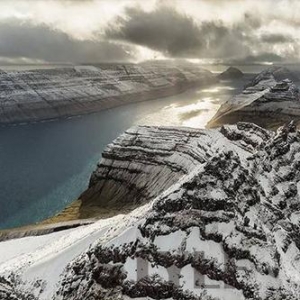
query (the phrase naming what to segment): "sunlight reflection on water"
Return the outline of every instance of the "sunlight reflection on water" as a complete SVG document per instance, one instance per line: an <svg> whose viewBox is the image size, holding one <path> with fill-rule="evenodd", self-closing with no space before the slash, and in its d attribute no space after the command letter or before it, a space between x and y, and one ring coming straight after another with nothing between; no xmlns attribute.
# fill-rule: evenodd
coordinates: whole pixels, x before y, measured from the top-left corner
<svg viewBox="0 0 300 300"><path fill-rule="evenodd" d="M226 96L232 95L237 88L229 81L221 81L221 84L216 85L209 88L205 88L194 91L193 97L184 102L177 102L171 103L151 113L136 121L134 125L144 125L167 126L183 126L200 128L204 128L209 121L215 114L221 105L227 98Z"/></svg>
<svg viewBox="0 0 300 300"><path fill-rule="evenodd" d="M212 88L206 89L204 89L197 92L199 93L217 93L223 90L235 90L235 88L231 86L217 86Z"/></svg>
<svg viewBox="0 0 300 300"><path fill-rule="evenodd" d="M136 123L136 125L152 125L177 126L184 126L191 127L204 128L208 122L213 116L217 111L220 106L220 99L212 96L207 96L203 97L203 93L204 94L215 93L215 89L198 91L202 96L193 103L187 103L186 105L177 103L172 103L155 112L148 115L142 119L139 119ZM217 90L220 92L220 89Z"/></svg>

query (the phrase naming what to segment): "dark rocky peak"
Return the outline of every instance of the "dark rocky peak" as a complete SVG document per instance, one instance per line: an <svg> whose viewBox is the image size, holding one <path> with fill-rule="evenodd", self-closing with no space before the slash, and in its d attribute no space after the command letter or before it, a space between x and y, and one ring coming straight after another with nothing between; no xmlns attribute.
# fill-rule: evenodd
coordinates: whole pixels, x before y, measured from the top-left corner
<svg viewBox="0 0 300 300"><path fill-rule="evenodd" d="M289 81L289 80L294 81L298 81L299 79L296 74L287 68L283 67L275 66L272 67L267 69L263 71L253 78L252 81L245 87L254 86L264 80L274 79L274 80L278 82L286 80Z"/></svg>
<svg viewBox="0 0 300 300"><path fill-rule="evenodd" d="M228 80L232 79L236 79L240 78L244 76L243 72L237 68L233 67L229 67L228 69L219 75L217 76L221 79Z"/></svg>

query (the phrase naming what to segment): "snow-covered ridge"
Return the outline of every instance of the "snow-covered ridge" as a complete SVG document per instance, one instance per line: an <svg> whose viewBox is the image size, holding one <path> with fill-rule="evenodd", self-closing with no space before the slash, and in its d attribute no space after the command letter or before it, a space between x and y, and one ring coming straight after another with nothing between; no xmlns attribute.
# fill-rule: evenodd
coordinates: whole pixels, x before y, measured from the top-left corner
<svg viewBox="0 0 300 300"><path fill-rule="evenodd" d="M287 299L297 299L300 292L299 258L300 254L300 201L299 197L300 179L299 171L300 161L300 133L292 123L272 132L250 123L239 123L235 125L229 125L217 130L202 130L182 128L134 127L108 147L107 155L127 147L131 150L130 164L141 163L142 157L139 146L148 144L147 152L159 156L167 151L167 155L160 156L160 164L169 169L170 160L183 170L174 182L164 189L150 201L127 215L121 215L78 228L38 237L28 237L0 243L0 299L53 299L57 300L74 299L169 299L225 299L260 299L264 300ZM163 132L170 131L169 135L174 137L167 142L157 143ZM177 143L177 147L170 152L169 147ZM193 156L189 156L187 149L193 150ZM125 178L130 181L130 171ZM128 158L125 153L123 159L124 163ZM99 180L99 173L92 179ZM115 162L120 165L121 159ZM138 178L133 171L132 176Z"/></svg>
<svg viewBox="0 0 300 300"><path fill-rule="evenodd" d="M84 114L120 105L125 103L143 101L176 94L196 85L203 85L215 82L215 78L212 73L195 65L172 66L119 64L101 65L93 66L80 66L76 67L39 70L0 72L0 123L27 122Z"/></svg>
<svg viewBox="0 0 300 300"><path fill-rule="evenodd" d="M247 85L242 93L230 99L222 105L216 114L208 124L209 127L217 127L226 124L233 124L239 121L243 121L254 122L258 125L267 128L277 128L292 119L297 123L300 119L300 95L298 87L299 79L296 74L283 67L273 67L260 73Z"/></svg>

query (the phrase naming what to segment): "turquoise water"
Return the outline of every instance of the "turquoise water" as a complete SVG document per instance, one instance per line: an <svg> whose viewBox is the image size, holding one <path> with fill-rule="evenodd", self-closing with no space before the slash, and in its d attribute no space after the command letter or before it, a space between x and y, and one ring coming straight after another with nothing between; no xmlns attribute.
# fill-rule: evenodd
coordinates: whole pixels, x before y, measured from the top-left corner
<svg viewBox="0 0 300 300"><path fill-rule="evenodd" d="M219 83L211 87L191 90L176 96L123 106L93 114L69 119L19 126L0 127L0 186L1 190L0 205L0 228L6 228L24 225L42 220L58 212L71 202L76 199L87 186L90 175L101 157L101 153L105 146L130 126L137 124L170 125L179 125L199 127L204 127L206 123L216 111L221 103L241 90L246 80Z"/></svg>

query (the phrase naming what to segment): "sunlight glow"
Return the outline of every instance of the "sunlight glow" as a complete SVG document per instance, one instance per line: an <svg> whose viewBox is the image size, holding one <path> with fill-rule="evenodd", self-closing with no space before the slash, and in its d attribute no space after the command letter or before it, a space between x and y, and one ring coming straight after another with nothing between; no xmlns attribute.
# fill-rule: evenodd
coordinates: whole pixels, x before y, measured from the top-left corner
<svg viewBox="0 0 300 300"><path fill-rule="evenodd" d="M145 118L141 120L138 120L136 124L143 125L185 126L189 127L200 128L205 128L207 123L213 116L216 112L220 106L220 103L216 104L216 99L212 97L203 97L194 103L182 106L179 106L178 103L173 103L154 113L149 115Z"/></svg>
<svg viewBox="0 0 300 300"><path fill-rule="evenodd" d="M216 87L211 88L207 89L204 89L200 91L197 92L199 93L203 93L201 92L208 93L217 93L223 90L234 90L236 89L230 86L218 86Z"/></svg>
<svg viewBox="0 0 300 300"><path fill-rule="evenodd" d="M136 62L140 62L150 60L160 60L167 59L161 52L155 51L150 49L146 47L141 46L137 46L135 47L136 51L135 53L137 60Z"/></svg>

